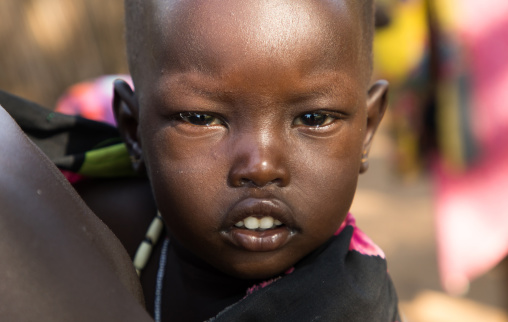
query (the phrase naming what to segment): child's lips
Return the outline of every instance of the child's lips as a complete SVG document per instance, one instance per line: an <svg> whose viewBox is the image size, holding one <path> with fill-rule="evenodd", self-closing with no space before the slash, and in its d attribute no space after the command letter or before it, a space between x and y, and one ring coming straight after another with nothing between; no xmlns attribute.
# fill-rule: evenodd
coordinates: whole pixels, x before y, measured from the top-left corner
<svg viewBox="0 0 508 322"><path fill-rule="evenodd" d="M228 237L234 245L248 251L255 252L264 252L275 251L287 243L293 235L287 227L280 227L274 229L259 231L244 229L232 229L227 235Z"/></svg>
<svg viewBox="0 0 508 322"><path fill-rule="evenodd" d="M286 244L292 237L296 231L293 217L289 208L286 204L277 199L266 199L248 198L240 201L230 210L225 219L222 232L227 241L238 247L248 251L257 252L267 252L276 250Z"/></svg>

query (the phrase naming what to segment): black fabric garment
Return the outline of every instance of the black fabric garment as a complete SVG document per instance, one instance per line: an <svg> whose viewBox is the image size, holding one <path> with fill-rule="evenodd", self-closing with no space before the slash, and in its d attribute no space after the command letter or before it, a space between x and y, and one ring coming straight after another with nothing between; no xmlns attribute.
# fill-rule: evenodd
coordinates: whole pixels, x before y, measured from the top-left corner
<svg viewBox="0 0 508 322"><path fill-rule="evenodd" d="M110 145L121 142L119 134L116 128L107 124L90 120L77 116L71 116L51 111L35 103L26 100L0 90L0 104L14 119L30 139L61 169L76 172L81 168L85 158L85 153L101 145Z"/></svg>
<svg viewBox="0 0 508 322"><path fill-rule="evenodd" d="M353 227L347 226L338 236L334 236L330 242L317 254L305 259L297 264L293 273L289 274L254 292L242 300L226 309L210 320L210 322L236 321L248 322L261 321L265 322L276 321L334 321L357 322L389 322L400 321L397 305L397 296L391 280L387 272L386 262L382 257L364 255L356 251L349 251L349 245L353 232Z"/></svg>

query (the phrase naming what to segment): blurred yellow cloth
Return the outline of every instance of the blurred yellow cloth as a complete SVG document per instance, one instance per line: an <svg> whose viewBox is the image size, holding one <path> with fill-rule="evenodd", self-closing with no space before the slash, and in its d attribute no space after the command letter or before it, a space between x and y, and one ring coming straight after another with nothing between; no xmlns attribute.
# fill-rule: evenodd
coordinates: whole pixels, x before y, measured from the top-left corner
<svg viewBox="0 0 508 322"><path fill-rule="evenodd" d="M399 82L407 78L411 71L415 69L422 59L425 52L425 48L427 39L427 30L425 6L423 0L412 0L414 1L396 2L392 2L391 8L389 8L391 19L390 25L377 31L375 36L374 45L374 64L376 73L392 82Z"/></svg>

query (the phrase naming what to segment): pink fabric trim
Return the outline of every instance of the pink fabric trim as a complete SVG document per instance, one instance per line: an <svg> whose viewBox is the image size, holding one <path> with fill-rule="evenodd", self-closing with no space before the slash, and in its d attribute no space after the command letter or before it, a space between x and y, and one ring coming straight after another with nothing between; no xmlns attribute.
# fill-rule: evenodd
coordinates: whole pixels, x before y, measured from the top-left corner
<svg viewBox="0 0 508 322"><path fill-rule="evenodd" d="M356 221L352 214L348 212L348 215L335 234L336 236L348 225L353 227L354 231L351 240L349 248L350 251L353 250L358 252L364 255L373 256L378 256L384 259L385 255L382 249L377 245L362 231L356 226Z"/></svg>
<svg viewBox="0 0 508 322"><path fill-rule="evenodd" d="M246 293L246 296L250 295L256 291L260 289L264 288L269 285L278 280L282 277L280 276L273 279L271 279L267 281L262 282L259 284L257 284L248 289ZM294 268L293 269L294 271Z"/></svg>

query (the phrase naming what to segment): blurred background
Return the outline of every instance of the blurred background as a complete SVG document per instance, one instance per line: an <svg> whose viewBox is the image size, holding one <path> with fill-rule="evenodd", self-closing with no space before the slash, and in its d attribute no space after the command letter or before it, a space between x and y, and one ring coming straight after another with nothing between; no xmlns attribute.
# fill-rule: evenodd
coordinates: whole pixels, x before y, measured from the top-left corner
<svg viewBox="0 0 508 322"><path fill-rule="evenodd" d="M508 321L508 209L508 73L508 0L377 0L377 29L374 49L375 77L388 79L392 86L389 109L371 151L369 171L360 178L359 188L352 209L361 227L385 250L391 274L399 294L402 310L408 321ZM51 108L62 106L77 111L83 100L68 100L85 95L90 86L72 87L75 83L88 82L103 75L128 73L124 49L123 0L0 0L0 88ZM101 78L101 87L109 91L110 78Z"/></svg>
<svg viewBox="0 0 508 322"><path fill-rule="evenodd" d="M124 44L123 0L104 1L100 0L0 0L0 42L2 46L0 57L0 88L48 107L54 107L58 98L72 84L105 74L128 73Z"/></svg>

